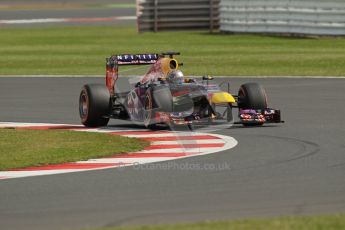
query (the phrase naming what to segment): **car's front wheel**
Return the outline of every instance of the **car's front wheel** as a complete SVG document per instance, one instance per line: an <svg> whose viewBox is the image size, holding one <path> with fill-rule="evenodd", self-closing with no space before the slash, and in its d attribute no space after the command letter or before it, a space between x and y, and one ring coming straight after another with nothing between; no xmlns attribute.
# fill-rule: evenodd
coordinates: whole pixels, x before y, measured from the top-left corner
<svg viewBox="0 0 345 230"><path fill-rule="evenodd" d="M263 109L267 108L267 100L266 93L263 87L257 83L248 83L241 85L241 86L238 93L239 100L238 107L242 109Z"/></svg>
<svg viewBox="0 0 345 230"><path fill-rule="evenodd" d="M267 98L266 93L263 87L257 83L248 83L241 85L241 86L238 93L238 105L239 109L246 109L261 110L267 108ZM263 125L263 123L259 123L253 122L255 123L245 123L242 125L247 126L258 126Z"/></svg>

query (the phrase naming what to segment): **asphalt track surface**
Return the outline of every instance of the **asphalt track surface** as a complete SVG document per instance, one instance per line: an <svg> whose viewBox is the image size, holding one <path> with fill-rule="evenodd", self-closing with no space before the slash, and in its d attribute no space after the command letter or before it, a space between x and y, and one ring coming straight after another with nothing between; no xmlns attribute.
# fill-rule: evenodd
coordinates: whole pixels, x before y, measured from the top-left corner
<svg viewBox="0 0 345 230"><path fill-rule="evenodd" d="M0 181L0 225L2 230L9 229L79 229L85 227L114 226L167 223L274 216L282 215L329 214L345 212L345 124L344 120L345 108L345 79L280 79L276 78L258 79L230 78L234 92L242 82L256 81L264 85L267 91L270 105L281 108L286 123L255 128L243 128L239 126L217 131L216 133L232 136L239 142L235 149L210 155L172 161L178 165L187 164L223 163L227 162L230 166L231 170L186 170L173 168L169 170L159 169L134 169L133 167L76 173L6 180ZM79 123L77 108L78 97L81 86L86 83L103 83L104 78L0 78L0 121L44 122L59 123ZM119 126L118 121L112 121L111 125Z"/></svg>

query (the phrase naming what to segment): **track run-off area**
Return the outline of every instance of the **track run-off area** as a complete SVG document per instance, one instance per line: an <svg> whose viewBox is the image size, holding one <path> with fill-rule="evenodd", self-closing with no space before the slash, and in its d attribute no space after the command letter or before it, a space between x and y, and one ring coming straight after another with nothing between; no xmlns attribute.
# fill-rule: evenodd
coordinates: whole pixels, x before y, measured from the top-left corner
<svg viewBox="0 0 345 230"><path fill-rule="evenodd" d="M0 123L0 128L11 128L37 130L47 130L52 129L93 132L97 132L108 133L112 135L120 135L145 140L150 142L150 146L141 151L128 153L115 156L96 159L90 159L86 161L70 162L59 164L22 168L9 171L0 171L0 179L8 179L22 177L46 175L65 173L78 172L89 170L116 168L128 166L142 167L142 164L152 163L208 154L214 153L231 149L237 145L237 141L233 138L228 136L195 132L162 131L158 131L131 129L121 129L109 127L97 128L85 128L79 125L42 124L28 123Z"/></svg>

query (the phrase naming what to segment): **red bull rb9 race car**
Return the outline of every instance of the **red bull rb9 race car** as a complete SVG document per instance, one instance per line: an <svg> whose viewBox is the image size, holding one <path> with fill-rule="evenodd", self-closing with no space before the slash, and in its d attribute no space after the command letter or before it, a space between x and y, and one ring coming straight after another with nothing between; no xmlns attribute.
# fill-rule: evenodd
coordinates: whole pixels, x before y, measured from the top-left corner
<svg viewBox="0 0 345 230"><path fill-rule="evenodd" d="M128 120L144 125L148 128L153 128L159 125L167 125L171 127L186 125L191 128L197 125L206 126L218 124L242 124L246 126L258 126L267 123L282 123L280 110L268 108L266 94L264 88L256 83L248 83L241 85L237 95L231 94L229 88L225 91L221 89L220 85L212 84L213 77L207 75L200 78L185 77L179 67L183 65L173 57L180 54L176 52L168 52L159 54L136 54L114 55L106 59L106 85L88 84L83 86L79 99L79 111L82 124L88 127L106 126L110 118ZM148 71L135 82L129 91L118 92L117 81L119 77L119 67L126 65L151 65ZM237 121L233 121L233 108L238 109Z"/></svg>

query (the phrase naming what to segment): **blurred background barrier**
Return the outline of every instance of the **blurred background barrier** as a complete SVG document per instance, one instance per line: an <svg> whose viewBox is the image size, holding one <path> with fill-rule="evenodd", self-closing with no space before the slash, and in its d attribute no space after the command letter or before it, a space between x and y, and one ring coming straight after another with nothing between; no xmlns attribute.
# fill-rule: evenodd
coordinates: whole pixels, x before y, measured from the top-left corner
<svg viewBox="0 0 345 230"><path fill-rule="evenodd" d="M221 0L220 5L220 30L224 32L245 33L275 33L297 35L329 35L333 36L340 35L345 35L345 0Z"/></svg>
<svg viewBox="0 0 345 230"><path fill-rule="evenodd" d="M244 33L272 33L290 35L328 35L332 36L345 35L345 0L137 0L137 12L138 28L139 32L152 31L182 30L201 29L209 29L211 32L218 29L223 32Z"/></svg>
<svg viewBox="0 0 345 230"><path fill-rule="evenodd" d="M139 32L152 31L156 32L160 31L177 30L208 29L211 31L215 30L219 28L219 4L220 0L137 0L137 12L138 28Z"/></svg>

